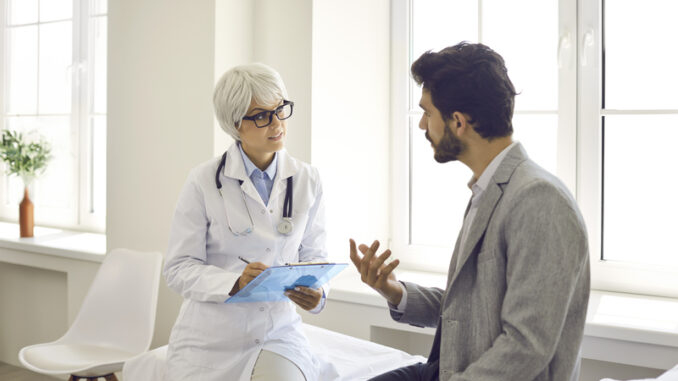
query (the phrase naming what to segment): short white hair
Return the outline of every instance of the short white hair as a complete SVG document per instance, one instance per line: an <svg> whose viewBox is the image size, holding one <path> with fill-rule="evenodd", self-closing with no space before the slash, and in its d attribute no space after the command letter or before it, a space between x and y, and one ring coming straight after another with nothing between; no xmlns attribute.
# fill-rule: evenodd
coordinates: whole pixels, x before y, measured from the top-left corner
<svg viewBox="0 0 678 381"><path fill-rule="evenodd" d="M225 72L216 84L213 95L213 105L217 119L222 129L237 141L240 141L238 129L243 117L245 117L252 100L261 105L273 105L278 103L283 99L287 100L287 91L279 73L270 67L261 63L255 63L233 67Z"/></svg>

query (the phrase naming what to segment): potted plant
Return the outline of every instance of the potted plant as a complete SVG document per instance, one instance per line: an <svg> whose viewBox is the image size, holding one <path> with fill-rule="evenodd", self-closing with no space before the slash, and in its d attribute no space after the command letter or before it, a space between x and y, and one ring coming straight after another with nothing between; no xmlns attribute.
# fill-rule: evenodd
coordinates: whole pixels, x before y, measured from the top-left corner
<svg viewBox="0 0 678 381"><path fill-rule="evenodd" d="M30 141L24 140L23 134L17 131L3 130L0 148L0 158L5 162L7 174L20 176L24 185L24 195L19 208L20 237L33 237L33 229L34 225L33 212L33 204L29 197L29 187L34 179L45 170L48 162L51 158L51 149L50 144L41 137L36 141Z"/></svg>

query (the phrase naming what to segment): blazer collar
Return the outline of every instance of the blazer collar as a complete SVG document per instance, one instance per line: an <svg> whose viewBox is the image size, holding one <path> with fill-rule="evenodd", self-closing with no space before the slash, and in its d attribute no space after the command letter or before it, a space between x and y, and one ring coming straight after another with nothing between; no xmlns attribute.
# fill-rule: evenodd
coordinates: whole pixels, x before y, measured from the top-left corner
<svg viewBox="0 0 678 381"><path fill-rule="evenodd" d="M456 247L452 259L457 265L453 273L448 280L448 286L453 283L465 263L473 253L477 251L477 247L484 235L495 208L503 194L503 186L510 181L512 175L519 164L528 159L527 153L519 142L514 147L510 149L498 167L487 188L481 197L476 214L468 233L464 247Z"/></svg>

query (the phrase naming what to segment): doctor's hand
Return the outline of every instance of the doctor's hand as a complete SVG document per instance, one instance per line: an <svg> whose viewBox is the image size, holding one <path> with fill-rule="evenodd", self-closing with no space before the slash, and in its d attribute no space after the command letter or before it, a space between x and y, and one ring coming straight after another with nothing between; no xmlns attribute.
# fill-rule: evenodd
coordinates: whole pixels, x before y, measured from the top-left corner
<svg viewBox="0 0 678 381"><path fill-rule="evenodd" d="M363 255L362 257L357 253L355 240L350 239L350 256L351 260L361 275L361 280L386 298L388 302L397 306L402 298L402 288L398 283L395 276L392 272L399 264L399 260L395 260L386 265L383 264L391 254L391 250L386 250L378 256L375 255L379 247L379 241L375 240L370 247L362 244L358 248Z"/></svg>
<svg viewBox="0 0 678 381"><path fill-rule="evenodd" d="M293 289L285 291L285 295L286 295L295 303L305 310L310 311L317 307L321 300L323 293L322 288L314 289L306 287L298 286Z"/></svg>
<svg viewBox="0 0 678 381"><path fill-rule="evenodd" d="M269 267L260 262L251 262L246 266L238 280L238 290L243 288L251 281Z"/></svg>

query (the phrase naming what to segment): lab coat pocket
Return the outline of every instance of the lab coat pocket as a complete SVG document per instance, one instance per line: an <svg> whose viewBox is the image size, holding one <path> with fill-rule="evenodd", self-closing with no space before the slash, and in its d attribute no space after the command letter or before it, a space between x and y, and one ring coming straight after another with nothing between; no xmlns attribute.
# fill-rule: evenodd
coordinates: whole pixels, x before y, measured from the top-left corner
<svg viewBox="0 0 678 381"><path fill-rule="evenodd" d="M186 360L191 364L216 369L222 369L231 367L242 358L249 344L248 325L248 319L246 315L246 308L242 305L196 302L194 306L192 313L190 332L187 332L187 342L189 349Z"/></svg>

